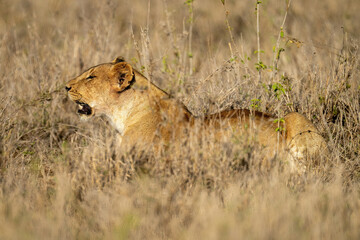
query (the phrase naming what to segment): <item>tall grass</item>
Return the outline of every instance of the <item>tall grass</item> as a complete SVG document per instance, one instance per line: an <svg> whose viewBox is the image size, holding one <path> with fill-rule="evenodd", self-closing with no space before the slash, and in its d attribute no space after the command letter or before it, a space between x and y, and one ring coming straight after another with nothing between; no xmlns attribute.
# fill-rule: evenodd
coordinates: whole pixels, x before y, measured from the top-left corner
<svg viewBox="0 0 360 240"><path fill-rule="evenodd" d="M360 115L359 40L360 4L357 0L339 1L292 1L283 29L280 30L287 5L282 1L262 1L259 28L263 65L260 82L258 81L255 1L226 1L225 14L221 1L168 1L95 1L15 0L0 2L0 239L269 239L360 239ZM111 60L120 54L164 89L185 103L194 114L199 115L219 111L228 107L257 109L282 117L288 112L295 111L302 113L314 122L329 144L330 156L320 156L322 162L301 176L289 174L284 167L284 160L280 157L269 160L248 137L215 140L211 133L202 133L200 139L196 128L189 131L189 137L181 140L181 144L171 144L157 156L148 151L130 148L123 152L116 151L114 131L105 118L95 118L87 122L81 122L76 115L76 106L69 101L64 90L64 83L88 67ZM277 74L273 75L274 49L283 49L277 65ZM278 43L279 31L283 31Z"/></svg>

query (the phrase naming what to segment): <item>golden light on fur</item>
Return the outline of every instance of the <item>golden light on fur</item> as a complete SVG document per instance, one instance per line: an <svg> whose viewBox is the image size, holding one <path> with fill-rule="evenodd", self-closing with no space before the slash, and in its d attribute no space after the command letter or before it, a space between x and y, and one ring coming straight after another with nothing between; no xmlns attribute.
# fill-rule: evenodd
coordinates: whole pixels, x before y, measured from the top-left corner
<svg viewBox="0 0 360 240"><path fill-rule="evenodd" d="M317 154L326 147L325 141L311 122L302 115L295 112L287 114L281 121L265 113L245 109L227 110L200 118L193 116L184 105L173 99L164 91L148 80L121 57L117 57L113 62L101 64L91 68L67 83L66 88L70 98L80 106L79 114L84 117L103 114L107 116L119 133L119 143L131 145L141 144L147 146L165 143L185 136L184 132L186 128L192 128L195 122L200 122L203 130L214 131L216 137L236 135L253 134L255 139L271 156L277 153L287 153L292 168L302 172L305 170L307 156Z"/></svg>

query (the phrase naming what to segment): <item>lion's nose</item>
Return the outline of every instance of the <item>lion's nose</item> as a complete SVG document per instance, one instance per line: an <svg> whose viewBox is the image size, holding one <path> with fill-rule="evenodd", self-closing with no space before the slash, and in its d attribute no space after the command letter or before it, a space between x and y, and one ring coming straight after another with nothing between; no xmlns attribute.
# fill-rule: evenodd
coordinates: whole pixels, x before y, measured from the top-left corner
<svg viewBox="0 0 360 240"><path fill-rule="evenodd" d="M71 89L71 87L65 86L66 91L70 91Z"/></svg>

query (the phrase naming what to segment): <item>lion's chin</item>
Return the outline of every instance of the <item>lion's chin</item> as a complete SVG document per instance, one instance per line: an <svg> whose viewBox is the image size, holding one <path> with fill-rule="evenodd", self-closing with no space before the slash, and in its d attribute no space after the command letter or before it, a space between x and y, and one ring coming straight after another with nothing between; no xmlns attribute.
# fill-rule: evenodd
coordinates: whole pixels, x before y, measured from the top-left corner
<svg viewBox="0 0 360 240"><path fill-rule="evenodd" d="M85 121L89 120L92 116L93 115L89 115L79 114L79 117L81 121Z"/></svg>

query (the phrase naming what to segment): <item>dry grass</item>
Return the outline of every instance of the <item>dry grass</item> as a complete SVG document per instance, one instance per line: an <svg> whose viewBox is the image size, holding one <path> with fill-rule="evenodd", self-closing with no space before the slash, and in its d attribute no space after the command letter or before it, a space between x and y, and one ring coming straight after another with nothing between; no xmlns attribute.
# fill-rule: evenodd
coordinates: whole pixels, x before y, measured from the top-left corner
<svg viewBox="0 0 360 240"><path fill-rule="evenodd" d="M359 40L360 4L358 0L336 1L293 1L289 11L280 45L285 50L280 57L278 75L274 78L269 66L273 66L273 51L286 8L284 1L264 1L261 5L260 19L261 61L269 67L262 71L262 81L258 82L258 73L255 67L257 56L255 1L228 1L226 6L232 38L227 28L225 11L220 1L194 1L193 23L188 22L192 14L184 1L129 1L12 0L0 2L0 239L295 239L360 239L360 113ZM65 82L90 66L113 59L118 55L122 55L159 85L179 98L197 115L220 110L230 106L257 109L281 116L291 111L297 111L312 119L328 142L331 155L321 157L321 163L302 176L293 176L284 170L284 163L280 157L264 163L259 147L245 139L225 139L216 143L210 135L203 135L200 142L195 128L179 147L170 145L159 157L137 148L115 155L112 129L102 117L81 123L75 113L75 105L69 101L63 88Z"/></svg>

